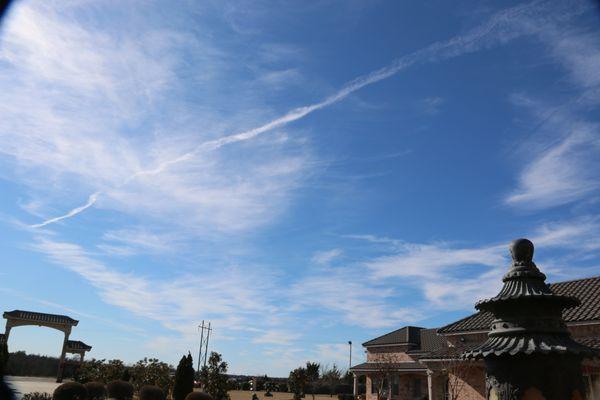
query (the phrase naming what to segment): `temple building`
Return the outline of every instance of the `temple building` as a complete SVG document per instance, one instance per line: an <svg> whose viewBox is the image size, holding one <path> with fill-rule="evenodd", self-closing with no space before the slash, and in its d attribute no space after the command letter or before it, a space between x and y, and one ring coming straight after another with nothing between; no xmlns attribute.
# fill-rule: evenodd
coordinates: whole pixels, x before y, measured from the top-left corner
<svg viewBox="0 0 600 400"><path fill-rule="evenodd" d="M366 353L366 362L354 366L350 369L355 378L355 394L359 394L357 381L365 376L366 389L365 400L395 400L416 399L445 400L483 400L488 398L489 390L486 386L486 371L489 378L484 361L467 355L485 352L490 329L511 331L511 326L493 326L498 321L490 311L482 310L470 316L436 329L407 326L363 343ZM579 300L561 312L565 334L574 340L574 347L581 345L581 349L589 349L582 353L583 360L581 366L586 399L600 399L600 276L589 278L555 283L544 286L555 296ZM528 354L535 350L542 352L560 352L563 348L561 343L536 343L536 350L532 344L521 341L526 347L518 349L516 344L507 351L517 354L520 350Z"/></svg>

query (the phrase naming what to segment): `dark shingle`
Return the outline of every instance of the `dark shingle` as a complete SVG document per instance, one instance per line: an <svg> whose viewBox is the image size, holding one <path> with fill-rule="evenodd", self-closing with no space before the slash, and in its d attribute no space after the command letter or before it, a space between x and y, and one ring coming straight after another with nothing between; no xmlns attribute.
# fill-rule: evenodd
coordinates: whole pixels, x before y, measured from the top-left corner
<svg viewBox="0 0 600 400"><path fill-rule="evenodd" d="M72 325L74 326L78 324L78 321L64 315L48 314L44 313L34 312L19 310L14 310L9 312L4 312L3 317L6 319L11 318L23 320L33 322L38 322L58 324L65 325Z"/></svg>
<svg viewBox="0 0 600 400"><path fill-rule="evenodd" d="M437 328L430 329L424 329L420 332L421 334L421 342L420 351L427 352L436 351L447 347L447 343L446 339L442 336L437 334Z"/></svg>
<svg viewBox="0 0 600 400"><path fill-rule="evenodd" d="M572 322L600 321L600 276L590 278L549 284L551 291L557 294L577 297L582 302L579 306L564 310L563 317L567 323ZM479 312L470 316L454 322L439 329L437 332L442 334L477 331L488 331L493 320L492 314L485 312Z"/></svg>
<svg viewBox="0 0 600 400"><path fill-rule="evenodd" d="M368 341L362 344L365 347L379 345L402 344L408 344L410 343L419 345L420 339L420 331L424 329L420 327L407 326Z"/></svg>

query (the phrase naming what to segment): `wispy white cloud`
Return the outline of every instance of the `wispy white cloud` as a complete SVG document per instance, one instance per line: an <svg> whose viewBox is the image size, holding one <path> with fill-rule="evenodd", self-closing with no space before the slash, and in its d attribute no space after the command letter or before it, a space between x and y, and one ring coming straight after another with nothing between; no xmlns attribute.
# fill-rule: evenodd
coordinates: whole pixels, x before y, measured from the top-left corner
<svg viewBox="0 0 600 400"><path fill-rule="evenodd" d="M343 250L335 248L329 250L319 251L314 254L311 261L317 264L325 265L338 258L343 254Z"/></svg>
<svg viewBox="0 0 600 400"><path fill-rule="evenodd" d="M389 256L383 256L366 263L366 267L372 271L375 278L379 279L389 277L415 277L429 279L437 277L443 273L448 274L450 270L471 265L479 265L494 266L502 264L504 246L492 246L477 248L457 248L443 243L433 244L421 244L405 243L397 254Z"/></svg>
<svg viewBox="0 0 600 400"><path fill-rule="evenodd" d="M600 127L597 123L589 121L585 116L586 106L599 104L598 87L600 80L600 47L598 34L581 31L559 21L526 19L521 21L523 28L532 32L548 49L549 60L558 64L567 72L571 84L570 89L578 94L561 105L553 104L547 100L542 101L523 95L514 95L511 99L516 106L523 108L530 113L534 120L536 145L525 140L526 152L528 161L519 174L518 187L505 199L508 204L530 209L540 209L572 203L584 199L590 195L596 193L600 185L597 172L600 168Z"/></svg>
<svg viewBox="0 0 600 400"><path fill-rule="evenodd" d="M423 301L412 308L413 313L427 315L433 309L471 309L476 301L496 293L501 285L501 277L506 271L509 264L508 240L504 243L496 243L467 246L454 243L413 243L397 242L387 238L380 239L369 235L355 235L354 238L361 237L365 240L376 245L394 242L394 246L381 251L387 254L374 257L362 262L365 269L362 276L364 281L379 282L389 280L391 284L419 290ZM530 237L538 249L542 249L543 253L558 249L568 258L577 260L585 265L588 257L600 248L600 224L595 216L588 215L571 220L546 223L523 232ZM581 273L592 274L600 272L593 267L575 269L571 264L568 270L556 275L562 278L580 276ZM555 274L557 269L552 265L541 265L542 269Z"/></svg>
<svg viewBox="0 0 600 400"><path fill-rule="evenodd" d="M600 182L596 173L600 168L599 158L600 154L600 141L597 134L598 128L594 126L587 129L574 126L572 133L558 143L541 152L524 168L519 178L519 187L505 200L510 204L533 208L542 208L564 204L580 199L586 195L595 191L600 187Z"/></svg>
<svg viewBox="0 0 600 400"><path fill-rule="evenodd" d="M35 216L45 215L45 221L34 226L39 227L65 220L93 206L194 227L198 232L209 226L214 230L238 230L270 221L284 208L291 190L297 186L308 163L308 146L292 141L257 141L239 163L229 163L231 154L212 152L176 168L173 164L200 141L211 147L220 144L210 140L225 129L223 122L212 113L189 109L186 105L174 107L171 99L182 91L179 74L184 50L211 55L210 63L200 59L204 75L210 76L211 64L219 64L221 56L199 39L176 31L160 30L145 25L135 26L145 34L125 35L110 29L98 31L69 14L69 8L55 8L50 4L22 3L17 7L6 22L0 56L3 61L0 82L2 86L0 111L6 116L0 123L0 152L5 162L14 164L15 178L30 188L32 197L24 204L35 204ZM85 203L56 218L46 217L57 213L54 204L68 204L87 190L95 191ZM206 132L189 133L198 126L205 126ZM169 169L156 179L152 177L163 168ZM152 119L160 109L161 121ZM197 81L202 91L204 81Z"/></svg>
<svg viewBox="0 0 600 400"><path fill-rule="evenodd" d="M309 276L292 285L288 294L292 304L300 310L304 308L317 308L340 316L345 324L363 326L371 328L395 326L404 323L411 323L424 317L419 311L412 307L399 307L391 304L396 293L392 287L367 281L360 270L346 268L330 271L326 275L318 274Z"/></svg>
<svg viewBox="0 0 600 400"><path fill-rule="evenodd" d="M261 344L289 345L302 336L296 333L289 331L283 330L269 330L263 334L254 338L252 343Z"/></svg>
<svg viewBox="0 0 600 400"><path fill-rule="evenodd" d="M261 294L270 287L265 274L256 275L233 268L192 276L176 276L168 279L145 277L119 271L104 264L80 246L69 242L63 242L40 236L36 243L32 245L33 249L45 255L53 262L75 273L98 290L100 296L106 303L123 308L139 316L158 321L166 327L183 335L195 334L195 320L210 319L230 329L243 329L246 325L251 328L257 324L251 322L250 316L259 316L266 312L274 313L279 309Z"/></svg>
<svg viewBox="0 0 600 400"><path fill-rule="evenodd" d="M97 245L108 254L123 255L131 255L140 253L151 254L163 254L172 252L176 250L184 239L173 233L158 233L150 231L144 228L137 229L122 229L105 232L102 238L104 243Z"/></svg>
<svg viewBox="0 0 600 400"><path fill-rule="evenodd" d="M424 113L431 115L437 114L444 102L444 98L437 96L428 97L421 100L420 105Z"/></svg>
<svg viewBox="0 0 600 400"><path fill-rule="evenodd" d="M361 76L351 81L333 94L319 102L296 108L281 116L254 128L218 138L202 142L186 152L175 157L159 162L156 167L148 169L135 169L135 172L107 191L118 189L142 178L154 177L182 163L188 163L195 159L202 154L219 149L224 146L253 139L262 134L284 126L307 116L314 112L330 106L344 99L353 93L367 86L382 81L415 64L426 62L432 62L454 57L512 39L527 32L517 29L519 25L514 22L521 18L531 18L547 14L548 10L536 3L530 3L502 11L494 15L485 23L467 33L442 42L437 42L425 48L396 60L389 65L366 75ZM60 220L71 217L86 209L86 206L80 206L61 216L49 219L37 225L42 226L52 220Z"/></svg>

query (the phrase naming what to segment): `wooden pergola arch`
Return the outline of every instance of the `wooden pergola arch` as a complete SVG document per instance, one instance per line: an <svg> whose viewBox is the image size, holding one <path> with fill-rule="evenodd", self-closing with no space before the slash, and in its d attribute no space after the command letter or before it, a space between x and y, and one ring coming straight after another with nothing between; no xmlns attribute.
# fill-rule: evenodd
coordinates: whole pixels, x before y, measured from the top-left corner
<svg viewBox="0 0 600 400"><path fill-rule="evenodd" d="M80 354L80 362L83 362L85 352L90 351L92 347L80 341L76 341L68 340L73 327L77 325L79 321L64 315L49 314L43 313L19 310L8 311L3 313L3 318L7 319L6 324L5 333L2 338L7 344L9 339L10 333L12 328L22 326L42 326L58 330L64 333L64 338L57 373L57 382L61 382L65 364L65 357L67 353Z"/></svg>

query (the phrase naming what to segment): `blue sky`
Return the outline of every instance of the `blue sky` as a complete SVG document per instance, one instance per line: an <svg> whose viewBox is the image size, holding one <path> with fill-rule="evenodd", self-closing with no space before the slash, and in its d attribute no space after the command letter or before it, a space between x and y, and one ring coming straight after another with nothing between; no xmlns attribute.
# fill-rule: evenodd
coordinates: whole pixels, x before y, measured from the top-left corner
<svg viewBox="0 0 600 400"><path fill-rule="evenodd" d="M531 3L446 1L322 1L306 2L92 2L17 2L0 30L0 209L1 239L0 303L4 310L25 309L67 314L81 321L71 337L93 345L92 357L132 361L152 355L174 364L187 350L197 353L199 321L213 321L211 349L223 353L233 373L284 375L307 360L347 366L347 340L359 343L407 324L435 328L472 312L474 301L495 293L508 263L507 244L524 235L536 243L536 261L552 282L600 274L600 111L600 12L592 2L535 1ZM22 326L11 333L11 350L58 354L61 333ZM362 348L355 345L354 360L363 360Z"/></svg>

